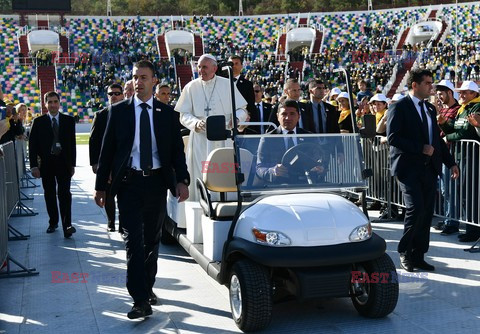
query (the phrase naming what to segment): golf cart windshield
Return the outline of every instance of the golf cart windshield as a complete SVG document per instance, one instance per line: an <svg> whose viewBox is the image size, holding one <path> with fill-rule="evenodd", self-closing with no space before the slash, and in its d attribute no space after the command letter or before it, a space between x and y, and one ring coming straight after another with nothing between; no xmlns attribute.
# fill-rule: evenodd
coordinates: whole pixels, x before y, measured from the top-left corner
<svg viewBox="0 0 480 334"><path fill-rule="evenodd" d="M300 191L337 190L356 188L364 188L368 185L362 174L364 167L359 134L280 134L275 133L262 135L240 135L235 138L239 152L238 162L245 179L240 186L240 191L251 193L290 192Z"/></svg>

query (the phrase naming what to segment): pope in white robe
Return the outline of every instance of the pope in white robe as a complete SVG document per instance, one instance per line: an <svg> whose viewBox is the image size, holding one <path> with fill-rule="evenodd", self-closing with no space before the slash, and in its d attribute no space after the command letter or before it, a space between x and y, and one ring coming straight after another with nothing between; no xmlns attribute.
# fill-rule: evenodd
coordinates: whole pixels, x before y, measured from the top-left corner
<svg viewBox="0 0 480 334"><path fill-rule="evenodd" d="M206 117L212 115L225 115L227 128L232 128L232 106L230 80L216 75L217 65L216 59L212 56L207 54L200 57L198 65L199 78L188 83L184 88L176 105L175 110L180 113L180 121L190 132L186 154L188 170L190 174L191 183L189 187L189 201L197 201L199 197L194 181L198 178L202 179L202 162L206 160L209 153L213 150L220 147L225 147L226 141L208 141L206 137L205 126ZM239 123L247 120L247 113L245 110L247 103L234 84L236 112L236 117ZM231 141L229 140L228 146L231 146Z"/></svg>

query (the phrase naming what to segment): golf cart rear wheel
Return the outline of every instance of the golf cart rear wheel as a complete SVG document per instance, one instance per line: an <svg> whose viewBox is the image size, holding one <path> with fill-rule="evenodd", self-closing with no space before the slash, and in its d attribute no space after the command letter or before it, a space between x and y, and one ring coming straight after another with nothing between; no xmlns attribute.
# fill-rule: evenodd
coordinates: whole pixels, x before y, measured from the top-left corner
<svg viewBox="0 0 480 334"><path fill-rule="evenodd" d="M230 303L233 319L238 327L245 332L261 330L268 326L271 320L272 314L272 285L267 270L263 267L248 260L240 260L233 265L230 275L229 287Z"/></svg>
<svg viewBox="0 0 480 334"><path fill-rule="evenodd" d="M396 276L396 270L393 262L387 254L383 254L380 258L367 262L356 265L357 274L361 274L356 276L362 279L357 282L352 282L356 279L352 279L351 288L351 298L354 306L359 313L363 316L371 318L379 318L384 317L392 312L395 308L398 300L399 292L398 282Z"/></svg>

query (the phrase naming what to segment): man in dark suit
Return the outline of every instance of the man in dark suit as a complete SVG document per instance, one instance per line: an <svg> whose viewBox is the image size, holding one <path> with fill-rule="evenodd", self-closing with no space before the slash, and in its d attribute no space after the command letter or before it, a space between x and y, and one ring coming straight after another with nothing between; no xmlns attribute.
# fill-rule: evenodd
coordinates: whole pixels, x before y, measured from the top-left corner
<svg viewBox="0 0 480 334"><path fill-rule="evenodd" d="M330 104L323 102L326 90L326 85L320 80L316 79L309 82L310 101L306 105L306 111L310 116L307 123L304 124L304 128L309 131L315 133L340 133L339 123L338 125L339 113L335 107Z"/></svg>
<svg viewBox="0 0 480 334"><path fill-rule="evenodd" d="M103 138L106 128L109 108L107 107L95 113L90 134L89 143L89 150L90 164L94 173L97 173L98 164ZM107 216L107 227L108 231L113 232L115 231L115 212L116 208L115 203L115 198L110 191L110 182L106 189L106 193L105 208ZM115 83L107 87L108 104L112 105L123 100L123 92L122 85ZM119 232L123 233L121 226L119 226Z"/></svg>
<svg viewBox="0 0 480 334"><path fill-rule="evenodd" d="M167 84L157 84L155 88L155 93L154 95L157 100L165 104L169 105L171 100L171 89L169 85Z"/></svg>
<svg viewBox="0 0 480 334"><path fill-rule="evenodd" d="M241 73L243 68L243 58L237 55L234 55L229 58L229 60L232 64L232 70L234 78L235 83L239 91L247 102L247 111L250 116L256 111L255 104L255 99L253 87L253 83L245 78Z"/></svg>
<svg viewBox="0 0 480 334"><path fill-rule="evenodd" d="M258 83L254 83L253 88L255 96L255 111L250 114L250 122L266 122L270 121L272 113L272 104L268 103L262 101L263 93L263 89ZM263 126L253 125L245 128L245 134L263 134L268 132L268 126Z"/></svg>
<svg viewBox="0 0 480 334"><path fill-rule="evenodd" d="M258 178L268 183L287 183L290 181L297 182L299 175L293 166L286 166L281 163L282 158L286 151L299 144L307 142L305 138L289 136L281 137L277 138L262 137L258 149L256 172ZM297 126L300 115L299 116L298 104L296 101L286 99L279 107L277 116L280 126L271 132L272 135L285 135L306 134L311 133ZM317 173L324 173L324 168L320 165L311 170ZM313 142L318 144L314 138Z"/></svg>
<svg viewBox="0 0 480 334"><path fill-rule="evenodd" d="M433 82L432 73L428 70L416 68L411 71L407 83L409 90L409 95L396 103L392 104L387 114L387 134L390 147L391 172L396 178L403 195L406 209L403 235L398 245L401 267L410 272L416 269L433 271L434 267L425 261L424 256L429 247L429 236L438 177L442 172L442 162L451 170L452 178L458 178L459 170L449 152L445 143L440 137L440 132L436 122L436 111L433 105L425 101L431 94Z"/></svg>
<svg viewBox="0 0 480 334"><path fill-rule="evenodd" d="M57 202L57 186L58 188L58 201L60 210L60 214L65 238L70 238L76 231L71 222L71 212L72 196L70 190L71 179L75 172L76 156L75 122L73 117L59 113L60 105L59 94L51 90L44 95L44 100L48 113L41 116L35 119L32 126L29 139L29 154L31 173L36 179L41 177L44 190L44 194L47 210L49 217L49 226L46 232L53 233L58 226L59 216Z"/></svg>
<svg viewBox="0 0 480 334"><path fill-rule="evenodd" d="M301 128L306 129L306 126L313 123L312 114L308 112L307 107L305 103L299 101L301 96L301 88L299 82L295 79L287 79L284 85L284 94L288 99L296 101L298 105L298 109L300 113L300 117L297 125ZM277 104L273 110L275 116L278 112L278 108L279 104ZM278 125L278 121L276 117L272 117L271 121Z"/></svg>
<svg viewBox="0 0 480 334"><path fill-rule="evenodd" d="M100 207L104 206L108 181L111 175L111 194L116 195L127 254L127 288L135 303L127 316L132 319L152 315L151 305L156 304L157 298L153 291L153 287L157 270L158 251L163 221L165 216L167 188L181 201L188 199L188 187L190 180L185 160L183 141L181 137L177 115L173 109L153 98L153 88L157 81L153 64L149 61L141 60L133 66L133 78L135 93L133 97L109 107L109 116L98 165L95 189L95 201Z"/></svg>

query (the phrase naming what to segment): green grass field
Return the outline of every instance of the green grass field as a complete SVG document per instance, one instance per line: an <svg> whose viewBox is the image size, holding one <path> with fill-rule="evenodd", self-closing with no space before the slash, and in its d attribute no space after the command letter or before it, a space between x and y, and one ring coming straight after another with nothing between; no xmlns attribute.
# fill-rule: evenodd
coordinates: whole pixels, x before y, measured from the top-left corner
<svg viewBox="0 0 480 334"><path fill-rule="evenodd" d="M80 134L76 134L76 144L79 145L88 145L89 139L90 134L88 133L84 133Z"/></svg>

